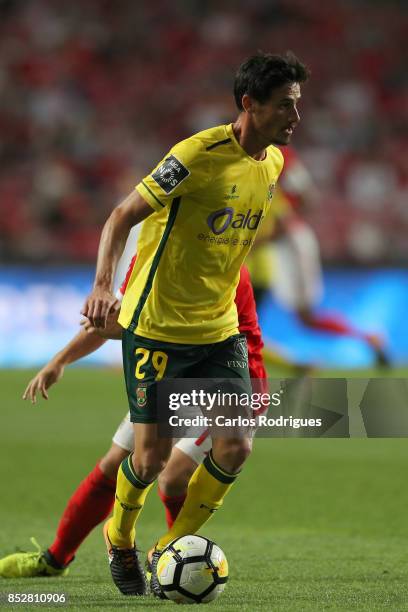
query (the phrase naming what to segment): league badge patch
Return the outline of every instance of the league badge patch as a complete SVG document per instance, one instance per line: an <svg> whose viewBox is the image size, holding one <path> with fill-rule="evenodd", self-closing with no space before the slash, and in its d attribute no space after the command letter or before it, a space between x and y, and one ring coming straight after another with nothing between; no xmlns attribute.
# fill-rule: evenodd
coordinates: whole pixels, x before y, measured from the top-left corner
<svg viewBox="0 0 408 612"><path fill-rule="evenodd" d="M171 193L186 177L190 175L190 171L173 155L170 155L159 167L152 175L153 180L163 189L163 191L167 194Z"/></svg>

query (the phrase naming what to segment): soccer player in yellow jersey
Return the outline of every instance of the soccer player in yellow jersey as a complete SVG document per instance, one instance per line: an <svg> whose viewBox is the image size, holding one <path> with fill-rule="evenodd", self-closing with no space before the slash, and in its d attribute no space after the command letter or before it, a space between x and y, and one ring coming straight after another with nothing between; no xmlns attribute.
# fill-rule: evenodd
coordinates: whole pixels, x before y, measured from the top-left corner
<svg viewBox="0 0 408 612"><path fill-rule="evenodd" d="M147 593L146 580L135 549L135 525L151 486L167 462L171 449L171 440L159 436L156 395L158 382L164 378L234 378L251 393L245 338L238 332L237 312L234 300L240 269L264 217L273 205L273 192L283 165L282 153L273 145L287 145L300 119L297 107L300 97L300 86L309 76L306 68L291 52L283 56L260 53L245 61L239 68L235 78L234 93L239 112L235 123L205 130L175 145L159 164L113 212L104 226L100 243L94 289L84 304L83 313L96 328L104 327L108 314L115 305L112 284L116 267L131 227L144 220L137 247L138 258L124 296L119 321L123 328L123 356L126 385L135 436L134 453L122 463L118 473L115 504L112 519L104 526L113 580L123 594L140 595ZM185 502L172 528L159 539L149 559L152 576L150 585L155 595L162 595L155 571L161 552L169 542L180 536L196 532L222 504L251 450L251 438L238 435L234 437L213 437L212 450L191 477Z"/></svg>

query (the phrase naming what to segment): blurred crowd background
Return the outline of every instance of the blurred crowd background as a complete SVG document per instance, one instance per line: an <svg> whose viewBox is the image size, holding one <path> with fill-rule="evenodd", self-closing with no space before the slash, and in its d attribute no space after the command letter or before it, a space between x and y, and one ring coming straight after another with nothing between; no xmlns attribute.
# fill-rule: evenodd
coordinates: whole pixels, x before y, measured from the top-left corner
<svg viewBox="0 0 408 612"><path fill-rule="evenodd" d="M278 53L290 48L313 69L301 103L302 122L292 141L315 179L319 194L316 203L307 214L319 237L324 262L345 264L400 264L408 260L408 138L407 129L408 107L408 12L405 2L370 0L245 0L235 1L197 0L137 0L82 0L76 3L53 0L0 0L0 255L3 260L19 262L94 262L101 227L110 210L175 142L206 127L234 120L236 115L231 90L235 69L244 58L259 49Z"/></svg>

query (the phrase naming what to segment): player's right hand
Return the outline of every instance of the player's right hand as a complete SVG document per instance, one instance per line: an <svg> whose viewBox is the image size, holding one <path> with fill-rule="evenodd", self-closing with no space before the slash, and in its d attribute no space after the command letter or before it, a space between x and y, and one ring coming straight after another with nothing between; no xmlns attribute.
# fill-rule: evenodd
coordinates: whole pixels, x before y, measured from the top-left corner
<svg viewBox="0 0 408 612"><path fill-rule="evenodd" d="M55 384L62 377L64 370L64 366L57 363L50 362L50 363L43 367L29 383L22 397L25 400L29 398L32 404L36 404L36 397L37 393L40 393L44 399L48 399L48 395L47 391L51 385Z"/></svg>
<svg viewBox="0 0 408 612"><path fill-rule="evenodd" d="M118 301L116 297L108 290L95 287L86 300L83 309L81 310L81 314L88 318L92 326L96 328L106 328L109 313L117 308Z"/></svg>
<svg viewBox="0 0 408 612"><path fill-rule="evenodd" d="M83 329L89 334L96 334L102 338L107 339L113 339L117 340L122 338L122 334L123 328L118 322L118 315L120 308L120 304L118 301L117 303L108 315L106 322L105 328L95 328L87 318L84 318L80 323Z"/></svg>

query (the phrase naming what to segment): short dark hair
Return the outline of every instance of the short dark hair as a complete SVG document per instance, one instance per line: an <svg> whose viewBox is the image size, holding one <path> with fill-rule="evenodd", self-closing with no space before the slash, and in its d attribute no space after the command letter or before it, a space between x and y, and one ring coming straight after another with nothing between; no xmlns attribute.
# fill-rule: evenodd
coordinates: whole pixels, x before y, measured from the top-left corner
<svg viewBox="0 0 408 612"><path fill-rule="evenodd" d="M266 102L274 89L278 88L288 83L297 82L305 82L308 78L310 73L307 67L302 63L298 59L290 50L283 55L276 55L268 53L259 52L245 60L238 69L235 77L234 86L234 95L238 110L243 111L242 98L245 93L261 103Z"/></svg>

